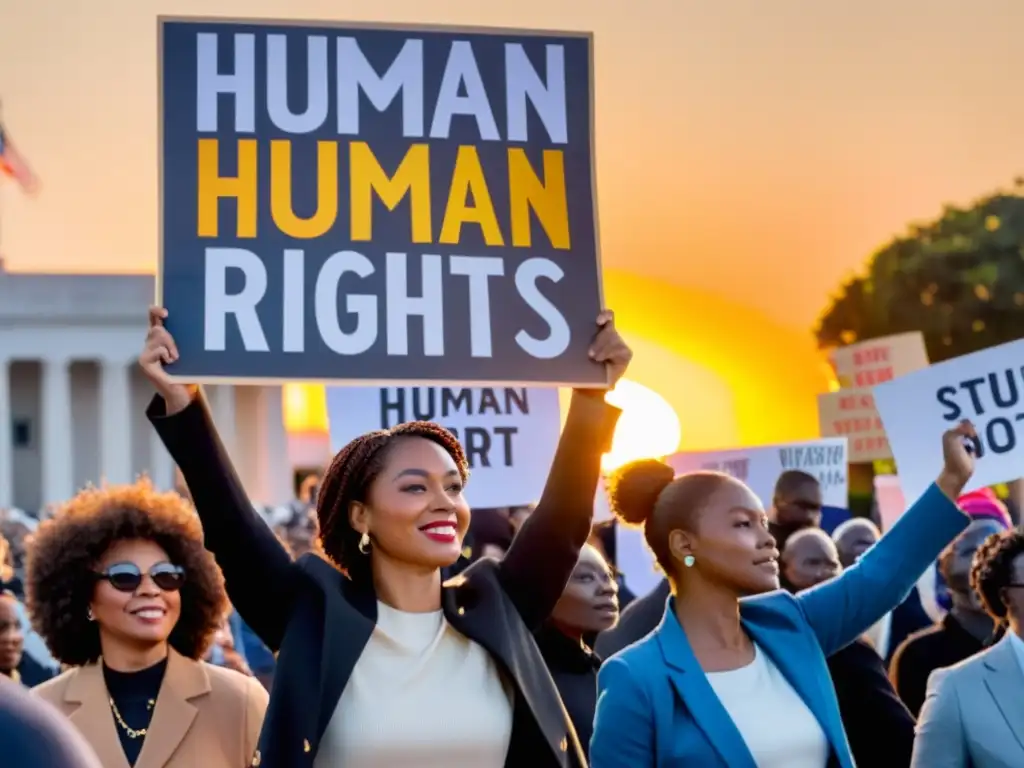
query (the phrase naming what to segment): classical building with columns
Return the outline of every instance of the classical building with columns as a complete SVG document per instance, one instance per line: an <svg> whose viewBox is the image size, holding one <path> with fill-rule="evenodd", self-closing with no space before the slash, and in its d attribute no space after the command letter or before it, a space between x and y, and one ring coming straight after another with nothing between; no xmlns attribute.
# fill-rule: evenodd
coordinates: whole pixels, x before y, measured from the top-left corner
<svg viewBox="0 0 1024 768"><path fill-rule="evenodd" d="M173 486L175 468L144 415L152 390L136 363L146 332L147 309L154 297L154 279L145 275L81 275L5 273L0 260L0 509L11 505L30 511L67 499L87 483L126 483L145 472L159 488ZM252 500L262 504L282 504L293 496L293 469L285 428L281 387L224 386L206 388L217 425Z"/></svg>

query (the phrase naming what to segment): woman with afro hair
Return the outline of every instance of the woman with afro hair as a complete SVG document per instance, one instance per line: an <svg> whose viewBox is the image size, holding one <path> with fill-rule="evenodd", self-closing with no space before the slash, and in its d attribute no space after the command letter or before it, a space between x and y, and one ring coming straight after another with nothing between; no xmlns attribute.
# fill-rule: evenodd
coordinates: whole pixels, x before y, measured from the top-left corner
<svg viewBox="0 0 1024 768"><path fill-rule="evenodd" d="M974 554L971 572L971 585L995 623L1006 628L1006 633L998 643L953 666L934 671L929 678L926 699L919 716L911 768L998 768L1024 765L1024 709L1021 705L1021 694L1024 689L1024 532L1016 528L990 535Z"/></svg>
<svg viewBox="0 0 1024 768"><path fill-rule="evenodd" d="M200 661L228 608L221 572L204 547L199 519L179 494L156 492L146 480L132 485L83 490L37 530L28 554L27 579L28 606L33 622L55 657L70 669L33 690L71 718L107 768L234 768L247 763L255 745L267 704L267 694L256 680Z"/></svg>
<svg viewBox="0 0 1024 768"><path fill-rule="evenodd" d="M252 507L222 447L201 392L172 379L164 367L178 358L175 342L163 324L167 311L154 307L140 364L159 394L147 412L190 487L209 547L223 567L232 603L258 636L280 656L266 721L253 764L267 768L388 768L413 764L419 768L570 768L587 764L579 740L532 636L557 604L589 535L602 454L609 449L619 411L605 402L605 389L575 390L541 499L500 560L486 556L449 581L441 574L459 559L471 512L462 490L468 475L465 453L453 433L433 423L419 421L361 435L333 458L316 499L320 536L330 563L309 553L293 562ZM577 347L581 363L603 368L610 386L624 374L631 356L608 311L599 314L588 349Z"/></svg>

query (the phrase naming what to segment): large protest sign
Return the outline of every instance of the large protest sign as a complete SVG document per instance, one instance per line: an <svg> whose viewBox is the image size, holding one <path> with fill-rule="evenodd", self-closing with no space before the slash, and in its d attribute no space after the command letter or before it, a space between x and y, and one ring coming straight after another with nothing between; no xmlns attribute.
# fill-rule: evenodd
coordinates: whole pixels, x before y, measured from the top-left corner
<svg viewBox="0 0 1024 768"><path fill-rule="evenodd" d="M332 450L336 452L352 439L368 431L389 428L404 422L418 420L433 421L451 430L464 446L471 471L471 479L466 488L466 497L474 508L491 508L524 505L538 501L545 484L558 442L561 427L558 393L557 389L516 388L365 387L328 387L326 395Z"/></svg>
<svg viewBox="0 0 1024 768"><path fill-rule="evenodd" d="M943 465L941 435L964 419L972 420L978 432L976 470L966 491L1021 477L1024 464L1024 339L951 359L876 387L874 391L876 405L883 421L896 462L900 484L908 502L912 502L933 482Z"/></svg>
<svg viewBox="0 0 1024 768"><path fill-rule="evenodd" d="M742 480L759 496L766 507L771 504L775 484L779 476L786 470L800 470L816 477L821 484L824 505L843 508L848 508L848 474L847 441L846 437L832 437L793 443L703 452L679 452L665 459L678 473L706 470L720 471Z"/></svg>
<svg viewBox="0 0 1024 768"><path fill-rule="evenodd" d="M818 396L820 430L823 436L846 436L849 441L849 462L856 463L892 458L892 452L874 402L871 387L928 366L928 358L923 335L919 332L910 332L868 340L832 350L829 359L841 388L839 391L825 393Z"/></svg>
<svg viewBox="0 0 1024 768"><path fill-rule="evenodd" d="M157 289L181 356L170 372L194 380L337 380L604 385L607 371L586 356L602 301L594 201L592 43L588 34L185 19L160 22L161 255Z"/></svg>

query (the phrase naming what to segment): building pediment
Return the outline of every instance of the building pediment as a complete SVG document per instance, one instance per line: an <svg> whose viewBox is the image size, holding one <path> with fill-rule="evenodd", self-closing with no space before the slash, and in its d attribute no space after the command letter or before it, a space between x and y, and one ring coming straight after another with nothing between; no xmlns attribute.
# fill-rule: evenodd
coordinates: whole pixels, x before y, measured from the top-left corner
<svg viewBox="0 0 1024 768"><path fill-rule="evenodd" d="M23 325L135 325L144 324L147 310L154 300L155 281L153 275L65 274L11 273L0 270L0 326Z"/></svg>

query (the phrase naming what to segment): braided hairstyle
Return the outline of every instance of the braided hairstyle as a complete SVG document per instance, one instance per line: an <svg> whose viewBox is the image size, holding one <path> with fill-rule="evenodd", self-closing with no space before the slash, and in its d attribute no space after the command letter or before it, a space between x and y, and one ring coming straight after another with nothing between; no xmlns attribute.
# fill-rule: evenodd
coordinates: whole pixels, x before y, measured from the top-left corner
<svg viewBox="0 0 1024 768"><path fill-rule="evenodd" d="M989 535L974 554L970 577L971 585L979 597L987 613L998 623L1005 623L1007 619L1007 607L1003 599L1003 591L1014 579L1014 565L1018 557L1024 554L1024 532L1016 528Z"/></svg>
<svg viewBox="0 0 1024 768"><path fill-rule="evenodd" d="M318 495L316 509L323 549L329 558L356 582L368 583L371 576L370 557L362 554L357 547L362 535L352 527L349 517L349 506L355 502L365 502L370 487L383 469L390 449L399 441L406 438L420 438L429 440L443 448L452 458L463 482L469 477L468 463L463 448L452 432L432 422L414 421L401 424L389 429L366 433L352 440L336 454L324 475Z"/></svg>

